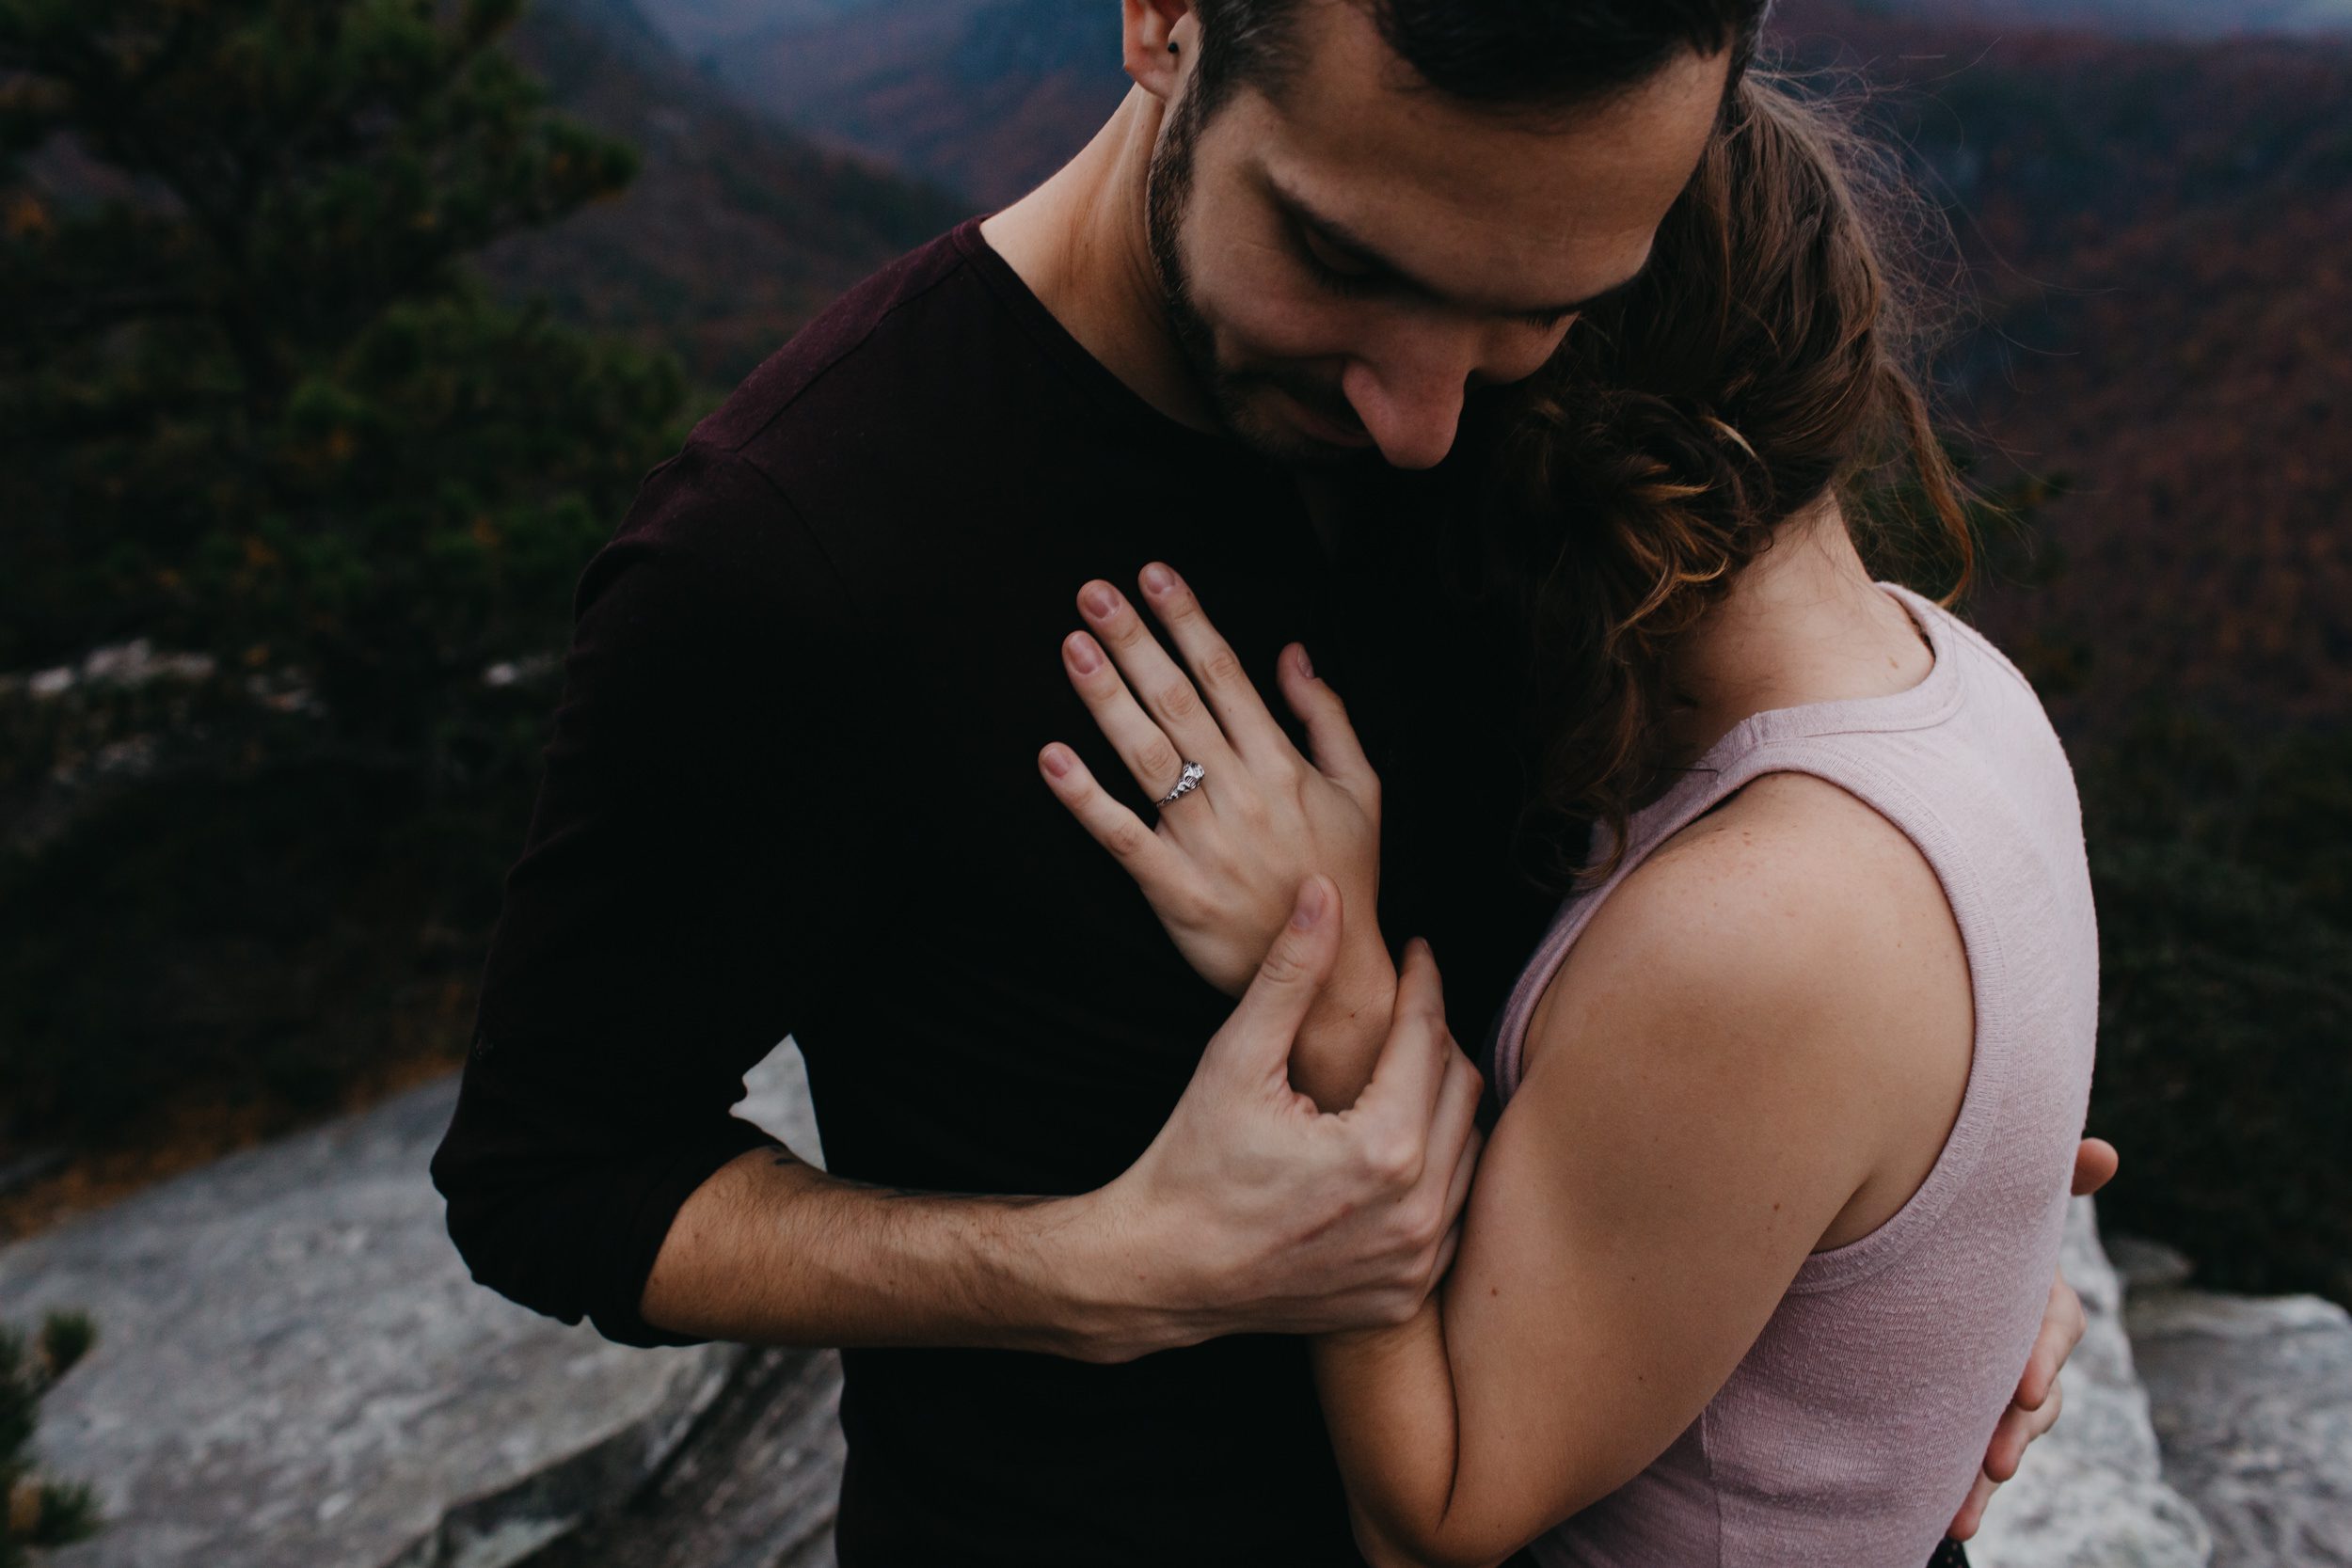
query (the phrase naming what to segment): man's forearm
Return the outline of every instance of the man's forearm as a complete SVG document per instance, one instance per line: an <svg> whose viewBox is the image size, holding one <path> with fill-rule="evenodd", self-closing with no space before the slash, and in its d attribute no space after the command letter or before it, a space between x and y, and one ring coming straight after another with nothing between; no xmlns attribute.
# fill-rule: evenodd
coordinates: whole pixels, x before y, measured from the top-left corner
<svg viewBox="0 0 2352 1568"><path fill-rule="evenodd" d="M675 1214L636 1305L644 1322L668 1335L801 1345L997 1347L1112 1362L1236 1333L1313 1334L1402 1321L1428 1296L1469 1186L1462 1176L1474 1134L1454 1096L1431 1102L1415 1069L1350 1099L1359 1116L1307 1116L1284 1083L1302 1027L1331 974L1335 930L1307 899L1233 1013L1211 1040L1164 1127L1124 1173L1092 1194L1058 1198L978 1197L896 1192L829 1177L772 1145L738 1155L700 1184Z"/></svg>
<svg viewBox="0 0 2352 1568"><path fill-rule="evenodd" d="M1125 1359L1181 1338L1170 1314L1150 1308L1149 1248L1121 1228L1097 1197L977 1197L905 1192L836 1179L774 1146L748 1151L714 1173L683 1205L667 1233L641 1299L645 1320L671 1332L741 1342L828 1346L949 1346L1025 1350L1104 1361Z"/></svg>

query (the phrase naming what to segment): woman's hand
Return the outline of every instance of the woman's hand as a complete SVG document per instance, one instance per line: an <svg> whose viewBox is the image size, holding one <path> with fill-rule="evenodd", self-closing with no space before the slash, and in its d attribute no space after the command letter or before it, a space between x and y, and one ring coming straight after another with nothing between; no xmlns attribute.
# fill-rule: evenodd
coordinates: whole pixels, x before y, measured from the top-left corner
<svg viewBox="0 0 2352 1568"><path fill-rule="evenodd" d="M1396 973L1376 925L1381 788L1335 692L1314 675L1302 646L1285 647L1279 665L1283 696L1307 727L1314 759L1299 755L1182 578L1157 562L1139 577L1143 594L1193 673L1172 660L1125 596L1104 580L1085 584L1077 602L1092 632L1074 632L1062 646L1067 673L1101 728L1147 795L1158 800L1178 784L1187 760L1201 765L1204 782L1162 808L1151 827L1104 791L1072 750L1057 742L1041 752L1041 768L1057 797L1135 879L1187 960L1210 982L1235 996L1242 992L1289 916L1298 884L1320 872L1341 890L1344 924L1339 969L1309 1037L1360 1017L1371 1048L1386 1032ZM1298 1085L1321 1101L1345 1086Z"/></svg>

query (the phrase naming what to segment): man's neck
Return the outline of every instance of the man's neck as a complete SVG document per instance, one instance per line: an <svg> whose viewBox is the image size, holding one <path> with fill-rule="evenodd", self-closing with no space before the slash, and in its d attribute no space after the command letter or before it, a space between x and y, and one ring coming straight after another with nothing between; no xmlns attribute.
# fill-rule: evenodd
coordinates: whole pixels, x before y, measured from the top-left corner
<svg viewBox="0 0 2352 1568"><path fill-rule="evenodd" d="M1171 328L1148 239L1147 177L1164 110L1159 99L1136 87L1104 128L1073 160L1029 195L983 221L981 235L1079 344L1145 401L1178 423L1213 434L1222 429L1184 358Z"/></svg>

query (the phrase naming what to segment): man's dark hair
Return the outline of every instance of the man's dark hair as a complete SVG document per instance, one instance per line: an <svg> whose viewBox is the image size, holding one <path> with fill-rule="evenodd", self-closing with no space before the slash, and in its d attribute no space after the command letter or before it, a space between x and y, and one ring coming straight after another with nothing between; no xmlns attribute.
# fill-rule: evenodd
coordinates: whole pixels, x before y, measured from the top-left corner
<svg viewBox="0 0 2352 1568"><path fill-rule="evenodd" d="M1772 0L1346 0L1366 8L1389 46L1431 89L1462 103L1507 113L1558 114L1645 81L1681 52L1733 52L1726 98L1752 58ZM1194 0L1201 34L1197 112L1205 118L1233 87L1248 82L1273 95L1295 63L1291 24L1302 0Z"/></svg>

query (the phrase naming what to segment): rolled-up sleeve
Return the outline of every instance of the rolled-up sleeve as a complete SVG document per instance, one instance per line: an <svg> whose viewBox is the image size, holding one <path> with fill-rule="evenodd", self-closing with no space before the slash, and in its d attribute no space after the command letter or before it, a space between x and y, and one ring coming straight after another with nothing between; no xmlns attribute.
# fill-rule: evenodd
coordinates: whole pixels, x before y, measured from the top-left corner
<svg viewBox="0 0 2352 1568"><path fill-rule="evenodd" d="M644 1322L638 1306L675 1214L705 1179L766 1135L731 1113L749 1071L787 1034L825 972L838 831L812 833L802 752L832 744L854 699L824 649L850 610L820 551L770 482L738 456L691 442L647 477L628 517L579 578L563 690L523 849L506 876L455 1114L430 1164L453 1239L476 1280L533 1309L633 1346L697 1343Z"/></svg>

